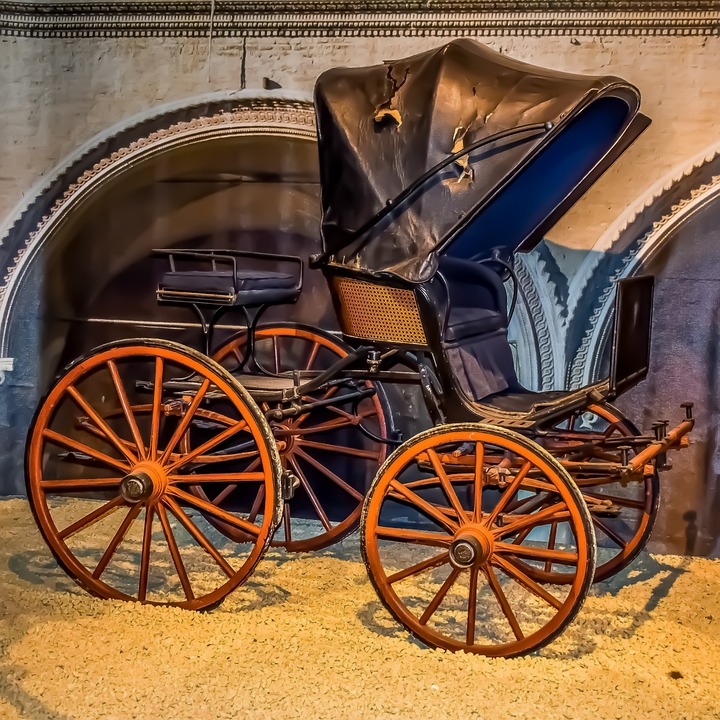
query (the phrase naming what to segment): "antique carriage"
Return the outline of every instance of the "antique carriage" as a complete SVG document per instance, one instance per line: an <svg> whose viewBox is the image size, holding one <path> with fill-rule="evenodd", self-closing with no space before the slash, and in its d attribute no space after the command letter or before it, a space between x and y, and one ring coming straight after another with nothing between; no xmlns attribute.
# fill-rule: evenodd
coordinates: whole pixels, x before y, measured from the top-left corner
<svg viewBox="0 0 720 720"><path fill-rule="evenodd" d="M581 606L590 585L623 569L645 545L658 507L658 474L669 450L684 445L693 424L691 406L673 431L660 422L645 436L609 402L648 374L653 280L643 276L618 282L609 377L578 389L532 392L519 383L506 333L517 290L512 254L529 250L647 126L636 88L615 77L583 77L542 70L504 57L473 41L461 40L402 61L364 68L331 70L320 77L316 89L323 209L323 250L309 261L327 277L343 337L316 328L259 322L266 307L295 301L302 289L304 261L298 257L223 250L165 250L169 266L158 287L158 301L192 306L202 321L205 353L158 339L120 341L99 348L65 369L37 409L27 448L27 491L39 527L61 566L85 589L103 598L130 599L198 609L213 606L248 578L271 542L295 552L323 548L361 527L361 548L371 581L391 614L426 644L502 657L539 649L563 631ZM427 408L430 428L402 442L393 427L393 411L384 388L396 385L419 387ZM245 317L237 335L214 350L213 328L221 314L240 310Z"/></svg>

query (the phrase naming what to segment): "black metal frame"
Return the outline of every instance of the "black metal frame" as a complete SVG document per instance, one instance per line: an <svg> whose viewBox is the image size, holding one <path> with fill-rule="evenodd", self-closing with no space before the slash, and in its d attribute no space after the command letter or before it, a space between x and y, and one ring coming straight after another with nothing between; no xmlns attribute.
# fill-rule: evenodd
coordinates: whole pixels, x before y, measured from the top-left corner
<svg viewBox="0 0 720 720"><path fill-rule="evenodd" d="M248 303L237 305L236 301L239 291L237 258L246 258L263 260L274 263L287 262L298 265L297 281L294 287L289 290L299 295L303 287L304 271L304 262L299 256L251 251L216 249L205 250L201 249L154 249L152 254L168 257L171 273L176 271L176 258L195 261L209 261L213 272L217 270L217 263L231 265L234 296L223 299L218 296L211 297L200 293L186 293L185 299L179 291L168 291L158 288L157 293L158 302L170 304L189 304L196 313L199 318L204 339L205 354L210 356L214 329L221 317L230 310L238 308L243 312L249 332L245 355L240 364L240 369L244 368L250 358L254 358L254 340L255 332L261 316L267 308L276 303L262 303L255 305ZM209 319L206 318L203 307L215 308ZM268 375L273 374L265 370L258 363L258 368ZM251 318L251 308L255 311Z"/></svg>

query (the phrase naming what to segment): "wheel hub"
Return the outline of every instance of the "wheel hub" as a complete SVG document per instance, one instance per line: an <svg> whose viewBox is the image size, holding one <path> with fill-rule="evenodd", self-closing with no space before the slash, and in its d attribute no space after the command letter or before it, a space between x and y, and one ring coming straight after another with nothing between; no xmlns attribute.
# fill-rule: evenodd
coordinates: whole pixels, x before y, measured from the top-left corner
<svg viewBox="0 0 720 720"><path fill-rule="evenodd" d="M282 457L290 452L294 444L294 436L292 433L292 424L282 423L271 424L277 442L282 444L282 448L278 448Z"/></svg>
<svg viewBox="0 0 720 720"><path fill-rule="evenodd" d="M494 541L492 535L485 528L478 526L464 526L456 535L449 548L450 563L457 568L466 569L486 563L493 553L494 547Z"/></svg>
<svg viewBox="0 0 720 720"><path fill-rule="evenodd" d="M140 463L127 475L123 479L120 484L120 494L127 502L134 504L145 501L158 499L164 492L167 486L167 478L160 465L156 463Z"/></svg>

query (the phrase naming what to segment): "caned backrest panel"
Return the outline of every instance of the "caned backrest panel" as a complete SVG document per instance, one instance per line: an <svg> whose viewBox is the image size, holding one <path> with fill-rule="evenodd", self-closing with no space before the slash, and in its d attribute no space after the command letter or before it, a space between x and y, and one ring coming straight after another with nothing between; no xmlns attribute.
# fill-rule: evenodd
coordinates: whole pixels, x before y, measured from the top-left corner
<svg viewBox="0 0 720 720"><path fill-rule="evenodd" d="M420 316L414 292L410 289L390 287L345 277L335 276L332 281L339 303L341 328L346 335L373 341L415 345L427 345L427 339Z"/></svg>

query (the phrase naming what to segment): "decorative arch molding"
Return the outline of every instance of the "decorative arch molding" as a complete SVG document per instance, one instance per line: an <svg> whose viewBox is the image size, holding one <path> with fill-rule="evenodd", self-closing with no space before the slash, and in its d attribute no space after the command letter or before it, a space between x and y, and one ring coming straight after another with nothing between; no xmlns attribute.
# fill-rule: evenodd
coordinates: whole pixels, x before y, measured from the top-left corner
<svg viewBox="0 0 720 720"><path fill-rule="evenodd" d="M576 277L570 286L569 305L572 320L568 329L568 364L566 382L568 387L580 387L593 381L599 376L603 349L608 339L614 296L614 284L616 280L634 275L666 246L674 231L701 209L720 197L720 141L682 166L674 170L647 191L620 216L602 236L582 264Z"/></svg>
<svg viewBox="0 0 720 720"><path fill-rule="evenodd" d="M51 243L55 235L72 214L82 211L99 191L129 168L184 145L232 136L258 134L289 137L314 141L316 137L313 104L306 94L282 94L260 91L244 91L231 95L215 94L156 109L151 113L136 117L97 136L60 164L46 181L39 183L30 202L18 210L0 237L0 359L8 353L9 328L14 306L22 281L41 249Z"/></svg>
<svg viewBox="0 0 720 720"><path fill-rule="evenodd" d="M565 346L565 322L567 314L562 288L556 286L557 268L550 251L542 245L529 255L518 254L515 258L515 268L518 284L518 296L516 312L510 327L509 335L515 351L516 366L519 379L525 387L544 390L562 387L564 363L557 352Z"/></svg>

